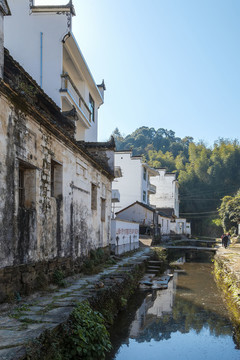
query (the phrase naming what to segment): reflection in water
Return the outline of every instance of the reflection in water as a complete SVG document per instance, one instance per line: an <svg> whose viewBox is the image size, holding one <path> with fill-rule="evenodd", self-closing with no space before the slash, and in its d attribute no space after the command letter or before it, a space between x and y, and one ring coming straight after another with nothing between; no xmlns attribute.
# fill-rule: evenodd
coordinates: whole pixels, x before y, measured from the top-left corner
<svg viewBox="0 0 240 360"><path fill-rule="evenodd" d="M127 360L137 356L138 360L143 359L149 360L162 358L166 356L168 360L173 359L212 359L229 359L234 360L240 358L240 352L235 347L232 336L233 329L224 306L222 300L211 273L211 264L205 263L187 263L182 266L183 271L174 273L174 277L169 283L168 289L145 293L141 292L135 294L129 305L128 310L117 319L116 326L112 330L112 340L114 347L114 351L108 359Z"/></svg>

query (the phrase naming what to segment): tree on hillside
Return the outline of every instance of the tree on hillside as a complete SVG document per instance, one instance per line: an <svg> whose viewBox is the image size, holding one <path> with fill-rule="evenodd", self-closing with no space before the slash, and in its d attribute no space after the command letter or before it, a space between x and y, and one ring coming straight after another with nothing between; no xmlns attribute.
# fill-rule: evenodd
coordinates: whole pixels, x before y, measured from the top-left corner
<svg viewBox="0 0 240 360"><path fill-rule="evenodd" d="M222 226L225 232L229 231L233 233L237 232L238 224L240 220L240 191L238 191L237 195L233 197L231 196L225 196L222 200L221 206L220 207L218 211L219 211L219 215L222 223Z"/></svg>
<svg viewBox="0 0 240 360"><path fill-rule="evenodd" d="M240 146L238 140L220 139L215 142L213 148L207 147L203 142L195 143L192 137L187 136L182 139L175 136L174 131L162 128L156 129L144 126L137 129L131 134L124 136L116 128L113 134L116 142L117 150L127 150L132 149L134 155L143 155L145 160L153 167L158 168L163 167L172 172L176 172L180 186L180 213L192 223L192 229L194 234L211 234L215 236L215 232L220 230L212 225L212 220L216 218L217 210L221 205L221 200L226 196L233 197L239 187L240 181ZM236 220L237 212L235 215L233 208L239 206L233 200L232 205L230 220L236 227ZM227 229L229 225L225 219L224 225Z"/></svg>
<svg viewBox="0 0 240 360"><path fill-rule="evenodd" d="M144 155L148 160L148 151L150 150L161 151L164 155L166 152L170 152L174 158L182 151L186 157L187 156L189 144L194 140L190 137L186 137L182 140L180 137L175 137L175 132L171 130L160 128L156 130L154 128L150 128L143 126L134 131L133 133L123 136L117 127L112 134L114 136L117 150L127 150L132 149L134 155Z"/></svg>

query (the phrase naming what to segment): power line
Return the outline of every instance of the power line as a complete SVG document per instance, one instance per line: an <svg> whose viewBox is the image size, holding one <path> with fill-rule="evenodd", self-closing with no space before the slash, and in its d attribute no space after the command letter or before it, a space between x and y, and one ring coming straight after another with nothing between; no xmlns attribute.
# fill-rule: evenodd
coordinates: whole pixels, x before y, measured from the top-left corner
<svg viewBox="0 0 240 360"><path fill-rule="evenodd" d="M235 186L220 188L222 189L213 188L215 189L201 190L192 190L189 192L181 193L180 191L180 198L183 197L189 197L198 195L203 194L219 194L219 195L223 193L232 192L237 192L235 191L239 190L239 186L235 185Z"/></svg>
<svg viewBox="0 0 240 360"><path fill-rule="evenodd" d="M194 214L198 215L203 214L207 214L218 213L217 209L216 211L201 212L193 213L186 213L180 212L181 215L194 215Z"/></svg>
<svg viewBox="0 0 240 360"><path fill-rule="evenodd" d="M180 201L190 201L188 200L197 201L214 201L212 200L218 201L222 199L218 198L206 198L202 199L198 198L200 199L188 198L180 198Z"/></svg>

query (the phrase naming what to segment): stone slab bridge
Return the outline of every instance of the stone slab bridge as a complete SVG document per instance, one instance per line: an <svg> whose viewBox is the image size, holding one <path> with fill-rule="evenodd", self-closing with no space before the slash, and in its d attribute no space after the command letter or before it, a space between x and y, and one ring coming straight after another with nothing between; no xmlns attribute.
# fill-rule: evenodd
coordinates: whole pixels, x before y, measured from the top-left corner
<svg viewBox="0 0 240 360"><path fill-rule="evenodd" d="M174 241L174 245L172 243L164 244L163 247L168 249L183 250L189 251L187 250L196 251L207 251L216 252L219 248L218 244L217 246L215 244L218 242L215 240L211 240L191 239L183 239L185 240ZM177 243L182 243L180 242L185 242L185 245L175 245ZM206 246L199 246L197 245L201 243L206 243ZM215 245L214 247L211 246Z"/></svg>
<svg viewBox="0 0 240 360"><path fill-rule="evenodd" d="M167 249L184 250L202 251L210 251L215 252L220 248L218 247L209 247L195 246L185 245L181 246L166 245L162 246Z"/></svg>

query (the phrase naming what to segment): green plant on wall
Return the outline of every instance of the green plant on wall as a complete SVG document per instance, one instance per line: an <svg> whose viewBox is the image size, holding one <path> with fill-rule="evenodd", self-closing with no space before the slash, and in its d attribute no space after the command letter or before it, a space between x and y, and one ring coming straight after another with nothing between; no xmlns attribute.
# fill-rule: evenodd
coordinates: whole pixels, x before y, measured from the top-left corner
<svg viewBox="0 0 240 360"><path fill-rule="evenodd" d="M68 324L66 326L65 348L66 354L64 358L67 359L73 359L98 360L105 359L105 353L111 350L111 346L109 334L104 324L104 318L99 312L92 310L88 302L84 302L78 304L71 314Z"/></svg>

